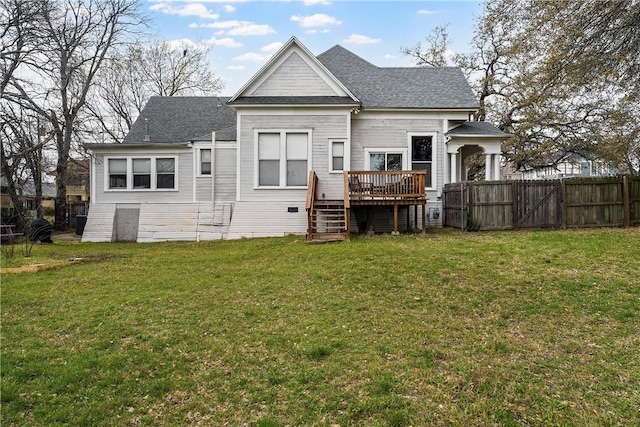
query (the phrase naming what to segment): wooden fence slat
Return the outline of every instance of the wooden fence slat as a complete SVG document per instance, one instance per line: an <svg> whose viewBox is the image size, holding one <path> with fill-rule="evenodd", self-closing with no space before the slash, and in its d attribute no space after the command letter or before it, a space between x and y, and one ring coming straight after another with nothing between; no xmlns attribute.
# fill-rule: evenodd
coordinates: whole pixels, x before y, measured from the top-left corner
<svg viewBox="0 0 640 427"><path fill-rule="evenodd" d="M466 182L444 185L443 210L445 214L444 225L465 228L467 219L484 230L532 227L540 228L547 227L575 227L628 226L640 224L640 177L623 177L588 178L568 178L559 180L537 181L506 181Z"/></svg>

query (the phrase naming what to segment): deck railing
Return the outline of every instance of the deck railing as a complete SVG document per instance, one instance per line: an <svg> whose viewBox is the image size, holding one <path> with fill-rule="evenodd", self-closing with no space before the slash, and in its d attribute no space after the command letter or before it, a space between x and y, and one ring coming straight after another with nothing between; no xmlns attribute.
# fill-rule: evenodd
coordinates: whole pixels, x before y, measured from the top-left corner
<svg viewBox="0 0 640 427"><path fill-rule="evenodd" d="M358 200L393 200L414 199L419 200L425 198L426 178L426 172L422 170L414 171L345 171L345 184L348 188L349 199L353 201Z"/></svg>

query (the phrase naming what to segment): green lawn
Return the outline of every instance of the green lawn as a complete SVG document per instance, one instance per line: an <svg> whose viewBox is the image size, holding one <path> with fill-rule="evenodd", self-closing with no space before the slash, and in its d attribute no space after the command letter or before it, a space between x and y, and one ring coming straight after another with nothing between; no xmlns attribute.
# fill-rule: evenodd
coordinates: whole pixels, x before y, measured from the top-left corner
<svg viewBox="0 0 640 427"><path fill-rule="evenodd" d="M32 259L3 259L3 268L26 263L58 263L58 267L29 273L3 273L1 288L1 374L2 426L103 425L357 426L488 425L639 426L640 422L640 228L554 231L465 233L440 230L414 236L355 238L350 243L307 245L301 237L194 243L126 244L58 243L34 247ZM67 265L63 263L78 256L83 261Z"/></svg>

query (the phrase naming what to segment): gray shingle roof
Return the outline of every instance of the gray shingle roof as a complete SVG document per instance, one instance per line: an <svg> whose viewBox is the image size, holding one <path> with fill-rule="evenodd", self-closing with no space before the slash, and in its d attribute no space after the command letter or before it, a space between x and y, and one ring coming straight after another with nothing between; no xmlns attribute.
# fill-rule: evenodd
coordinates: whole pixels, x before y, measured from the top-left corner
<svg viewBox="0 0 640 427"><path fill-rule="evenodd" d="M360 99L364 108L408 108L431 109L466 109L475 110L480 106L460 68L456 67L441 67L437 68L423 67L393 68L380 68L366 61L343 47L337 45L316 57L328 69L356 96Z"/></svg>
<svg viewBox="0 0 640 427"><path fill-rule="evenodd" d="M166 143L183 142L206 139L207 134L211 138L211 132L216 131L216 140L227 141L236 141L236 113L226 104L230 97L213 97L194 96L190 97L151 97L123 142L128 143L138 143L145 142L145 118L148 118L149 139L151 143Z"/></svg>
<svg viewBox="0 0 640 427"><path fill-rule="evenodd" d="M452 136L480 136L505 137L511 136L511 134L506 133L499 129L491 123L482 121L476 121L472 122L468 121L447 132L447 135Z"/></svg>

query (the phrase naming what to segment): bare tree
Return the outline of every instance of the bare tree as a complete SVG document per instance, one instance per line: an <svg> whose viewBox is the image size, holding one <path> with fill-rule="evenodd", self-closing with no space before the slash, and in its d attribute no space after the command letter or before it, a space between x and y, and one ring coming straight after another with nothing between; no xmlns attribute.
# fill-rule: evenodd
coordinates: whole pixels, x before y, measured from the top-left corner
<svg viewBox="0 0 640 427"><path fill-rule="evenodd" d="M26 223L26 218L22 218L22 204L20 196L25 194L25 189L32 189L35 200L38 217L42 215L41 205L43 197L42 180L48 163L45 154L45 149L53 137L52 133L47 134L40 124L40 117L29 110L23 109L18 105L5 102L1 102L0 107L1 118L0 123L0 140L2 156L1 160L3 175L7 181L8 193L15 208L19 225Z"/></svg>
<svg viewBox="0 0 640 427"><path fill-rule="evenodd" d="M43 10L39 24L41 55L36 66L29 67L28 71L38 76L27 81L10 78L11 92L4 91L10 100L37 113L47 120L53 132L57 155L56 174L57 189L55 222L59 227L65 224L67 166L81 115L86 106L88 95L96 75L105 62L108 54L118 44L135 34L144 19L138 12L139 0L68 0L64 2L49 2Z"/></svg>
<svg viewBox="0 0 640 427"><path fill-rule="evenodd" d="M47 0L0 0L0 64L2 75L0 82L0 97L4 97L5 90L18 67L23 63L39 49L38 38L39 34L38 27L39 19Z"/></svg>
<svg viewBox="0 0 640 427"><path fill-rule="evenodd" d="M418 42L413 47L404 47L400 50L405 54L414 58L417 65L421 66L440 67L448 65L449 62L447 57L450 38L447 30L448 24L435 27L425 38L425 44Z"/></svg>
<svg viewBox="0 0 640 427"><path fill-rule="evenodd" d="M220 78L217 78L211 70L207 58L211 48L206 46L171 45L165 41L153 44L139 44L131 46L110 59L109 66L102 69L96 81L96 96L90 106L94 118L113 142L121 142L144 106L151 96L206 95L218 93L224 86Z"/></svg>

